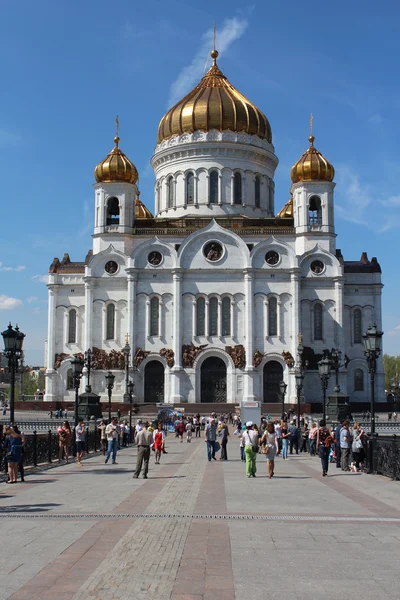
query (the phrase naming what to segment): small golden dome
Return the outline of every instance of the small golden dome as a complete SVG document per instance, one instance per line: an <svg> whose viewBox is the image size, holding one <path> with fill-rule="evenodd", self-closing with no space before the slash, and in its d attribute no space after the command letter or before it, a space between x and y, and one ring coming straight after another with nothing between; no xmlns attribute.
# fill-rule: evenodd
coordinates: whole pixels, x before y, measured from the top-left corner
<svg viewBox="0 0 400 600"><path fill-rule="evenodd" d="M210 53L214 63L195 88L165 114L160 122L158 130L158 143L173 136L196 131L208 131L214 129L221 131L230 130L234 132L244 132L251 135L255 135L272 143L272 134L270 125L265 115L252 103L234 88L217 66L216 61L218 53L215 49Z"/></svg>
<svg viewBox="0 0 400 600"><path fill-rule="evenodd" d="M302 156L293 166L291 170L291 179L294 184L302 181L333 181L334 175L335 173L334 168L320 152L313 145L315 139L313 135L309 136L310 146L306 152Z"/></svg>
<svg viewBox="0 0 400 600"><path fill-rule="evenodd" d="M119 148L119 143L120 139L117 134L114 140L115 146L103 161L100 162L96 167L94 173L96 182L115 182L120 181L135 184L138 179L138 173L135 166Z"/></svg>
<svg viewBox="0 0 400 600"><path fill-rule="evenodd" d="M293 195L289 200L279 212L276 216L276 218L282 219L283 218L293 218Z"/></svg>
<svg viewBox="0 0 400 600"><path fill-rule="evenodd" d="M152 219L153 217L152 213L150 211L141 201L139 197L137 197L135 201L135 219Z"/></svg>

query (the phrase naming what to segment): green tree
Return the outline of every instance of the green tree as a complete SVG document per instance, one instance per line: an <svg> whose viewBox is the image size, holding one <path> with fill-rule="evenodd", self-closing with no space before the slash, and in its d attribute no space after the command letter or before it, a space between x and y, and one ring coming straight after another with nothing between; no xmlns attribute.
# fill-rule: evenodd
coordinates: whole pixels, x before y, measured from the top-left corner
<svg viewBox="0 0 400 600"><path fill-rule="evenodd" d="M391 356L387 354L383 354L383 366L385 374L385 388L387 391L399 388L400 370L400 355L396 356Z"/></svg>

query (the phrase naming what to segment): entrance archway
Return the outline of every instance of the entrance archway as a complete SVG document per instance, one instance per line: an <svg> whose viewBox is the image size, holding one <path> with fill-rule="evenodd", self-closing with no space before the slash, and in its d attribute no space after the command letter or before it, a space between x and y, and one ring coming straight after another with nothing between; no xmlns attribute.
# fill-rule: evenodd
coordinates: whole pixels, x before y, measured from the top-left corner
<svg viewBox="0 0 400 600"><path fill-rule="evenodd" d="M277 403L281 401L279 384L283 378L283 366L278 362L273 360L266 363L264 367L263 374L263 402L268 403Z"/></svg>
<svg viewBox="0 0 400 600"><path fill-rule="evenodd" d="M206 359L201 366L201 402L208 403L223 403L227 401L227 377L226 379L227 372L226 365L222 359L214 356Z"/></svg>
<svg viewBox="0 0 400 600"><path fill-rule="evenodd" d="M145 367L144 380L144 402L151 403L160 403L164 402L164 367L161 362L154 360L148 363Z"/></svg>

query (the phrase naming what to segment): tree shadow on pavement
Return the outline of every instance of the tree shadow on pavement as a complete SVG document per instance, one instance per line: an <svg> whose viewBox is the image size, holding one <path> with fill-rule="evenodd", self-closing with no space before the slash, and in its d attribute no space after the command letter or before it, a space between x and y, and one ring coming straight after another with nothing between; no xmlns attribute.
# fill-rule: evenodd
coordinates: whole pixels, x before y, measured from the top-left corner
<svg viewBox="0 0 400 600"><path fill-rule="evenodd" d="M61 504L55 503L44 503L46 504L29 505L31 504L23 505L18 505L12 506L0 507L0 513L27 513L25 512L34 513L45 512L50 510L55 507L61 506Z"/></svg>

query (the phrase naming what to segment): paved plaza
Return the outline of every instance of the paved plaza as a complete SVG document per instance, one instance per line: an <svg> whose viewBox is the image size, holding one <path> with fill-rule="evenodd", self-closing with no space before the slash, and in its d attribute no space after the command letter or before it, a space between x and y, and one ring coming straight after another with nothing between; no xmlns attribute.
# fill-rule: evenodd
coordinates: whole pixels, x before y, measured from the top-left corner
<svg viewBox="0 0 400 600"><path fill-rule="evenodd" d="M167 439L168 454L162 456L162 464L155 467L153 456L148 480L131 478L136 458L136 447L119 452L117 465L105 464L101 455L86 460L83 467L70 464L28 476L25 483L13 485L0 484L0 523L2 535L0 567L0 598L16 600L126 600L130 599L185 600L245 600L258 597L270 600L327 600L348 597L363 599L398 600L400 593L400 484L382 477L343 472L332 464L329 478L322 478L319 459L301 455L276 461L276 475L270 481L267 477L265 460L259 455L257 478L247 479L239 455L238 440L232 435L228 444L229 461L207 462L204 439L181 444L171 434Z"/></svg>

